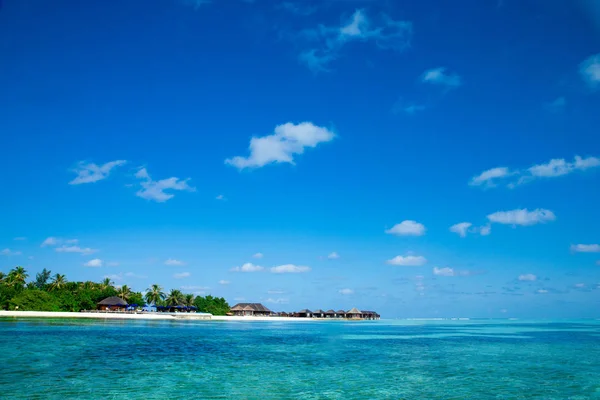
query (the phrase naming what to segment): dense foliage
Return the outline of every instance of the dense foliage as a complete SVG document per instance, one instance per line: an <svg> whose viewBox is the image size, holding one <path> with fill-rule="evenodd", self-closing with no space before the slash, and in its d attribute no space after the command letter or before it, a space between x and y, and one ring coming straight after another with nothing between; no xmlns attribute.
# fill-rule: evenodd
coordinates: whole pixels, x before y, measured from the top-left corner
<svg viewBox="0 0 600 400"><path fill-rule="evenodd" d="M126 284L116 288L109 278L99 283L89 281L83 282L69 282L64 275L57 274L52 275L51 271L45 269L36 275L35 279L27 284L29 275L23 267L15 267L6 275L0 272L0 309L5 310L36 311L76 311L96 309L97 303L107 297L118 296L130 303L139 305L150 304L169 306L196 306L200 312L208 312L214 315L224 315L229 312L229 305L225 299L209 295L205 297L185 294L175 288L168 293L164 293L159 285L152 285L144 293L132 291Z"/></svg>

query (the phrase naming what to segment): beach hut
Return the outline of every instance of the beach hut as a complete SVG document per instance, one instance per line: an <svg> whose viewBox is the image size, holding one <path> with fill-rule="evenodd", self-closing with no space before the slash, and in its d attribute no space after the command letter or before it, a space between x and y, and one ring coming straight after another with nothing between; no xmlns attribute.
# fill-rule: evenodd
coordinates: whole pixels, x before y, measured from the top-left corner
<svg viewBox="0 0 600 400"><path fill-rule="evenodd" d="M272 315L272 311L260 303L239 303L234 306L230 308L231 313L236 316L268 316Z"/></svg>
<svg viewBox="0 0 600 400"><path fill-rule="evenodd" d="M369 320L376 320L380 319L380 316L377 312L373 311L367 311L363 310L362 312L363 314L363 318Z"/></svg>
<svg viewBox="0 0 600 400"><path fill-rule="evenodd" d="M346 318L355 319L361 319L362 317L362 312L356 308L355 307L346 312Z"/></svg>
<svg viewBox="0 0 600 400"><path fill-rule="evenodd" d="M324 318L324 311L320 309L316 309L318 310L313 311L313 314L312 312L314 318Z"/></svg>
<svg viewBox="0 0 600 400"><path fill-rule="evenodd" d="M345 318L346 316L346 312L343 310L338 310L336 313L336 318Z"/></svg>
<svg viewBox="0 0 600 400"><path fill-rule="evenodd" d="M297 313L297 317L306 318L311 318L312 316L312 311L308 309L303 309Z"/></svg>
<svg viewBox="0 0 600 400"><path fill-rule="evenodd" d="M120 311L125 309L128 305L126 301L119 297L115 296L110 297L106 298L101 301L97 304L97 309L103 311L116 311L114 310Z"/></svg>
<svg viewBox="0 0 600 400"><path fill-rule="evenodd" d="M331 309L324 312L324 317L327 318L335 318L336 314L336 312L332 309Z"/></svg>

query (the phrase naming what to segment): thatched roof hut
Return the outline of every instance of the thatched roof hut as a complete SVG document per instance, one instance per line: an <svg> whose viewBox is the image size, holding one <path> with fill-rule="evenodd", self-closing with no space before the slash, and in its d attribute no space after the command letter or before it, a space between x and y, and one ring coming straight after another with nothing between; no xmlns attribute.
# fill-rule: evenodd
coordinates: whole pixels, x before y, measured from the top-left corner
<svg viewBox="0 0 600 400"><path fill-rule="evenodd" d="M362 314L362 312L356 308L355 307L346 312L347 315L358 315Z"/></svg>
<svg viewBox="0 0 600 400"><path fill-rule="evenodd" d="M272 311L260 303L239 303L234 306L229 310L235 315L244 316L266 316L271 315Z"/></svg>
<svg viewBox="0 0 600 400"><path fill-rule="evenodd" d="M97 303L97 307L100 311L101 310L122 309L127 307L128 303L126 301L119 297L115 296L111 296L111 297L106 298L101 301Z"/></svg>

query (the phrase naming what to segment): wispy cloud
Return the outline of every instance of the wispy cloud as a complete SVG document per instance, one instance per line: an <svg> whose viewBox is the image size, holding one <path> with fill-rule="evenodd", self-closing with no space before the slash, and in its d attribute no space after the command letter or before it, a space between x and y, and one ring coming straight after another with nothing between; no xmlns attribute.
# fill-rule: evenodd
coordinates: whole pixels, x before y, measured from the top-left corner
<svg viewBox="0 0 600 400"><path fill-rule="evenodd" d="M28 238L24 237L16 237L12 240L19 241L24 241Z"/></svg>
<svg viewBox="0 0 600 400"><path fill-rule="evenodd" d="M149 200L160 202L165 202L174 197L174 194L165 191L181 191L196 192L195 188L188 185L189 178L183 180L177 177L173 177L156 181L152 179L145 168L141 168L135 175L135 177L141 180L140 184L142 188L136 192L136 196Z"/></svg>
<svg viewBox="0 0 600 400"><path fill-rule="evenodd" d="M55 248L56 253L57 252L66 253L79 253L83 255L88 255L99 251L100 250L89 248L82 248L78 246L71 246L63 245L60 247Z"/></svg>
<svg viewBox="0 0 600 400"><path fill-rule="evenodd" d="M288 123L281 125L275 127L274 134L261 137L253 137L250 141L249 150L251 154L247 157L237 156L225 160L226 164L231 165L241 170L247 168L259 168L272 163L286 163L295 164L294 160L294 156L304 153L306 148L313 148L322 143L328 142L334 139L335 134L326 128L317 126L309 122L303 122L298 124Z"/></svg>
<svg viewBox="0 0 600 400"><path fill-rule="evenodd" d="M519 185L531 182L537 179L545 179L558 177L567 175L574 172L583 171L600 166L600 158L590 156L586 158L575 156L573 161L569 162L564 159L553 159L545 163L534 165L530 167L518 170L511 171L506 167L500 167L489 169L474 177L470 180L469 185L474 186L480 186L486 188L497 187L501 181L506 187L513 188Z"/></svg>
<svg viewBox="0 0 600 400"><path fill-rule="evenodd" d="M226 200L225 196L221 194L216 196L216 200L222 200L222 201Z"/></svg>
<svg viewBox="0 0 600 400"><path fill-rule="evenodd" d="M349 288L339 289L338 293L344 295L349 295L354 294L354 290Z"/></svg>
<svg viewBox="0 0 600 400"><path fill-rule="evenodd" d="M581 63L579 67L579 71L585 83L593 90L597 89L600 85L600 53L598 53L589 57Z"/></svg>
<svg viewBox="0 0 600 400"><path fill-rule="evenodd" d="M332 26L320 25L316 28L304 30L297 38L304 39L308 48L301 52L299 60L314 72L330 72L328 65L339 57L346 44L354 42L371 43L375 44L378 48L402 51L409 47L412 36L412 24L407 21L394 20L383 13L380 18L372 18L368 16L365 10L358 9L340 26Z"/></svg>
<svg viewBox="0 0 600 400"><path fill-rule="evenodd" d="M529 273L530 274L525 274L519 275L518 280L521 281L535 281L537 280L537 276L533 274Z"/></svg>
<svg viewBox="0 0 600 400"><path fill-rule="evenodd" d="M1 251L0 250L0 254L7 256L11 256L20 255L23 253L20 251L14 251L8 248L6 248Z"/></svg>
<svg viewBox="0 0 600 400"><path fill-rule="evenodd" d="M449 229L452 232L457 234L461 237L466 237L468 233L479 234L482 236L488 236L491 232L491 225L489 224L483 226L477 227L473 226L473 224L469 222L462 222L451 226Z"/></svg>
<svg viewBox="0 0 600 400"><path fill-rule="evenodd" d="M338 259L340 258L339 254L337 252L333 252L331 253L326 257L331 260Z"/></svg>
<svg viewBox="0 0 600 400"><path fill-rule="evenodd" d="M241 266L238 266L231 268L232 273L233 272L256 272L263 271L264 267L250 263L246 263Z"/></svg>
<svg viewBox="0 0 600 400"><path fill-rule="evenodd" d="M600 252L600 244L574 244L576 245L571 245L571 251L576 252L582 252L591 253Z"/></svg>
<svg viewBox="0 0 600 400"><path fill-rule="evenodd" d="M219 280L218 284L219 283L221 285L226 285L230 284L230 281L226 280Z"/></svg>
<svg viewBox="0 0 600 400"><path fill-rule="evenodd" d="M544 209L537 209L530 211L527 209L514 209L516 210L504 211L499 211L488 215L487 217L490 222L502 224L513 225L527 226L554 221L556 217L552 211Z"/></svg>
<svg viewBox="0 0 600 400"><path fill-rule="evenodd" d="M165 265L172 266L178 266L185 265L185 262L184 262L180 260L169 258L164 263Z"/></svg>
<svg viewBox="0 0 600 400"><path fill-rule="evenodd" d="M187 272L179 272L181 273L176 273L172 276L176 279L181 279L186 278L191 276L191 273Z"/></svg>
<svg viewBox="0 0 600 400"><path fill-rule="evenodd" d="M425 234L426 229L424 225L413 220L405 220L389 229L385 230L385 233L400 236L421 236Z"/></svg>
<svg viewBox="0 0 600 400"><path fill-rule="evenodd" d="M286 265L275 266L277 267L273 267L269 270L273 273L277 273L279 274L286 273L303 273L311 271L311 268L307 266L299 266L292 264L284 264Z"/></svg>
<svg viewBox="0 0 600 400"><path fill-rule="evenodd" d="M461 85L462 83L461 77L458 75L453 73L451 74L446 72L446 68L442 67L430 69L424 72L421 79L423 83L428 83L432 84L445 86L449 88L457 87Z"/></svg>
<svg viewBox="0 0 600 400"><path fill-rule="evenodd" d="M433 270L433 274L437 276L457 277L458 276L470 276L479 274L480 272L471 271L465 270L456 270L452 268L448 267L439 268L434 266Z"/></svg>
<svg viewBox="0 0 600 400"><path fill-rule="evenodd" d="M103 265L103 261L100 259L97 258L95 259L90 260L82 265L89 267L102 267Z"/></svg>
<svg viewBox="0 0 600 400"><path fill-rule="evenodd" d="M65 239L57 237L47 237L42 243L40 247L52 246L56 246L64 243L67 244L73 244L78 243L78 239Z"/></svg>
<svg viewBox="0 0 600 400"><path fill-rule="evenodd" d="M285 298L269 298L265 300L266 303L277 304L287 304L289 303L289 299Z"/></svg>
<svg viewBox="0 0 600 400"><path fill-rule="evenodd" d="M126 160L115 160L99 166L99 165L92 163L79 162L77 166L73 170L78 176L68 183L74 185L96 182L97 181L102 180L108 177L112 169L125 164Z"/></svg>
<svg viewBox="0 0 600 400"><path fill-rule="evenodd" d="M387 264L397 266L420 266L424 265L427 261L425 257L421 256L414 256L412 255L402 256L399 255L391 259L386 262Z"/></svg>
<svg viewBox="0 0 600 400"><path fill-rule="evenodd" d="M260 259L264 257L263 253L258 252L256 253L251 257L255 258Z"/></svg>

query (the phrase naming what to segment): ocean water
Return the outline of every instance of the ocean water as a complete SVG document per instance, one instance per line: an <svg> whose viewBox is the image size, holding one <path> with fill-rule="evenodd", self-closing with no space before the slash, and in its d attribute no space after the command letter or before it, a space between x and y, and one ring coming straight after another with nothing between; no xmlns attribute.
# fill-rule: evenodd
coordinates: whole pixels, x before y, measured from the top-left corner
<svg viewBox="0 0 600 400"><path fill-rule="evenodd" d="M0 397L8 399L228 399L587 399L600 399L600 321L412 321L332 322L110 321L68 320L0 319Z"/></svg>

